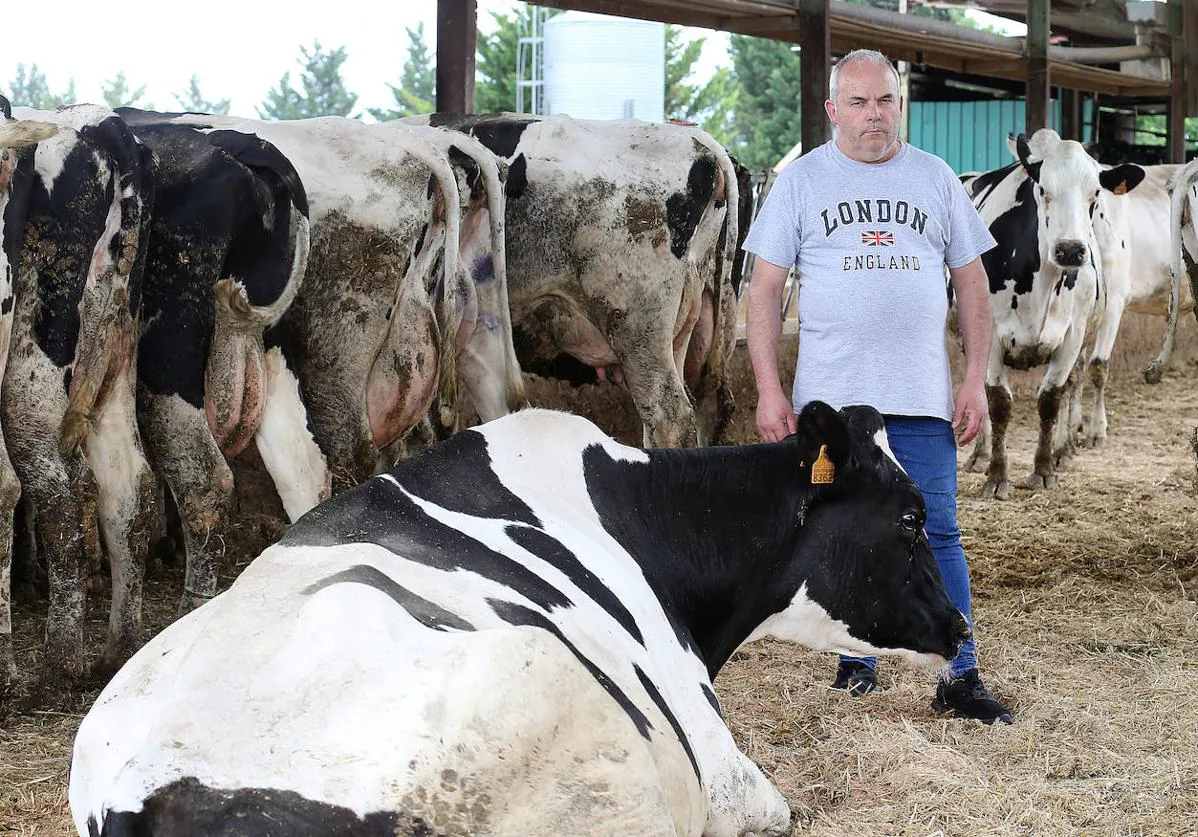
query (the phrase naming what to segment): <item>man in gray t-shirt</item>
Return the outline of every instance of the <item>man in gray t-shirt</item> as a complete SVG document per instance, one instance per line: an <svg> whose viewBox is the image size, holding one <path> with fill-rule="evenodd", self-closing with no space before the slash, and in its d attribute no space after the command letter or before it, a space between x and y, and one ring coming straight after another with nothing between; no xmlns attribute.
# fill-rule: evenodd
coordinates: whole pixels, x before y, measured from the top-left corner
<svg viewBox="0 0 1198 837"><path fill-rule="evenodd" d="M799 158L780 173L743 246L757 257L749 289L747 337L758 393L757 426L765 441L778 441L795 431L795 416L807 402L818 399L837 407L866 403L884 414L890 448L923 493L927 514L926 531L950 599L972 623L968 569L956 520L956 443L968 444L979 432L987 410L984 382L991 334L988 282L979 256L996 244L951 169L942 160L896 139L901 107L897 73L884 55L860 49L847 55L833 68L826 110L835 128L834 139ZM1011 712L988 691L978 677L975 647L970 639L938 684L932 708L959 717L1011 722ZM800 346L793 391L789 399L782 390L777 370L782 292L791 266L796 268L800 285ZM956 298L967 366L963 380L954 397L944 333L948 309L945 267ZM834 685L858 696L876 688L876 661L842 657Z"/></svg>

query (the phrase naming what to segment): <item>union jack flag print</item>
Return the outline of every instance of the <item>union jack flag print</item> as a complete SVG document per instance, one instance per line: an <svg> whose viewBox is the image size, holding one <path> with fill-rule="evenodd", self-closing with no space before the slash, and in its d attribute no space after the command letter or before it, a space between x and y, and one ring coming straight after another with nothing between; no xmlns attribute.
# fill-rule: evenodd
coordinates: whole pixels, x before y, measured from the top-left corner
<svg viewBox="0 0 1198 837"><path fill-rule="evenodd" d="M863 245L870 246L892 246L895 242L894 233L889 231L877 230L869 230L861 232L861 241Z"/></svg>

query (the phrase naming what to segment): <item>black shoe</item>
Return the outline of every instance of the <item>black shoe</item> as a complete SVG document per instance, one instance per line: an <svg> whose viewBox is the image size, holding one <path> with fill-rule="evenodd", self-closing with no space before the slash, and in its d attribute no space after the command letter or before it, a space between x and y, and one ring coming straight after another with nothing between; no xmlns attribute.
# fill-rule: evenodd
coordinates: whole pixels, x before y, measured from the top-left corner
<svg viewBox="0 0 1198 837"><path fill-rule="evenodd" d="M877 689L877 678L876 671L863 663L855 661L846 661L842 660L839 663L835 680L830 687L834 689L846 690L854 698L868 693Z"/></svg>
<svg viewBox="0 0 1198 837"><path fill-rule="evenodd" d="M951 713L954 718L977 719L986 724L993 724L996 720L1008 724L1013 722L1012 712L991 694L981 681L976 668L967 670L961 677L949 680L941 679L938 684L935 696L932 701L932 709L939 713Z"/></svg>

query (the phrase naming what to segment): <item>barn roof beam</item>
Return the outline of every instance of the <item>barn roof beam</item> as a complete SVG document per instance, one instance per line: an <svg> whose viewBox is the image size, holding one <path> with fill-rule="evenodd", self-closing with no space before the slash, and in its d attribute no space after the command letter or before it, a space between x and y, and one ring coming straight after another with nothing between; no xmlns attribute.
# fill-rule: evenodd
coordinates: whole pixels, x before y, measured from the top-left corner
<svg viewBox="0 0 1198 837"><path fill-rule="evenodd" d="M1006 37L932 20L831 0L829 4L831 50L842 54L858 47L875 48L898 60L955 71L1022 81L1026 80L1026 58L1023 39ZM802 39L798 0L537 0L539 5L693 26L800 43ZM1168 80L1084 65L1075 60L1078 53L1049 54L1049 67L1053 86L1120 96L1169 96L1170 84Z"/></svg>
<svg viewBox="0 0 1198 837"><path fill-rule="evenodd" d="M1055 30L1076 33L1093 37L1121 41L1133 40L1136 35L1135 26L1124 19L1118 19L1113 16L1100 14L1094 9L1085 10L1079 5L1054 2L1050 18L1051 27ZM937 8L957 9L972 8L1026 23L1027 0L947 0L919 0L915 5Z"/></svg>
<svg viewBox="0 0 1198 837"><path fill-rule="evenodd" d="M1004 36L965 27L936 19L903 14L882 9L849 3L844 0L832 0L833 15L915 32L934 34L1002 49L1012 49L1022 52L1027 51L1026 38ZM1119 46L1085 47L1048 46L1049 58L1085 64L1103 64L1155 57L1166 57L1165 52L1153 43L1136 43Z"/></svg>

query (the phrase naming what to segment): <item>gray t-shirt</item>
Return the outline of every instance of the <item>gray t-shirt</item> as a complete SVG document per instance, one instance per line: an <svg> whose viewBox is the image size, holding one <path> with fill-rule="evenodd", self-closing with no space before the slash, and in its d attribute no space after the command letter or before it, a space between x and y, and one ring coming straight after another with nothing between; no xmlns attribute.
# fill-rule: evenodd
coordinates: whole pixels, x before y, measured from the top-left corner
<svg viewBox="0 0 1198 837"><path fill-rule="evenodd" d="M792 397L796 411L815 398L839 408L848 404L868 404L887 414L952 418L952 387L944 332L948 308L945 267L963 267L996 244L951 168L942 159L904 143L895 157L882 164L865 164L847 157L832 140L794 161L779 174L744 243L744 249L778 266L797 266L800 285L800 350Z"/></svg>

